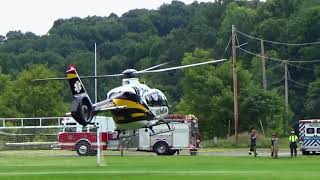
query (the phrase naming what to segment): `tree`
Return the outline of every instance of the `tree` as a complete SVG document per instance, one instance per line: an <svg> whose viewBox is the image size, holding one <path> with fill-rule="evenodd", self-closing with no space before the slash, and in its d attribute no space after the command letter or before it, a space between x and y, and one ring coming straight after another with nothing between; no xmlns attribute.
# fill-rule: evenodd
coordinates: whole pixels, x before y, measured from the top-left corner
<svg viewBox="0 0 320 180"><path fill-rule="evenodd" d="M0 117L17 117L21 116L21 112L20 114L18 111L12 102L13 102L13 96L15 95L13 91L12 82L9 76L2 74L0 74L0 109L1 109L0 113Z"/></svg>
<svg viewBox="0 0 320 180"><path fill-rule="evenodd" d="M178 111L188 114L195 114L199 119L199 126L205 137L221 136L225 136L227 132L227 124L229 120L233 120L233 104L232 79L231 62L224 62L223 64L214 66L206 66L187 69L184 71L184 75L182 83L183 91L183 96L178 106ZM252 127L260 127L260 121L264 124L266 129L276 131L280 134L284 133L283 129L287 126L289 117L287 117L283 100L274 92L263 92L263 90L252 82L252 75L239 64L238 69L238 90L240 131L248 131ZM207 51L198 49L193 53L187 53L184 58L183 62L188 64L200 61L209 61L211 54Z"/></svg>
<svg viewBox="0 0 320 180"><path fill-rule="evenodd" d="M310 83L310 88L308 88L307 97L307 99L305 103L306 111L307 111L306 118L316 118L320 117L320 113L319 109L320 107L320 80L318 77L315 82Z"/></svg>
<svg viewBox="0 0 320 180"><path fill-rule="evenodd" d="M33 82L30 80L37 78L50 77L54 77L56 74L48 70L48 68L43 65L31 65L28 69L23 71L18 75L18 79L12 83L14 95L11 99L12 99L12 104L8 104L16 108L24 117L54 116L61 116L68 112L66 104L63 101L60 94L63 87L62 83L57 81L37 82Z"/></svg>

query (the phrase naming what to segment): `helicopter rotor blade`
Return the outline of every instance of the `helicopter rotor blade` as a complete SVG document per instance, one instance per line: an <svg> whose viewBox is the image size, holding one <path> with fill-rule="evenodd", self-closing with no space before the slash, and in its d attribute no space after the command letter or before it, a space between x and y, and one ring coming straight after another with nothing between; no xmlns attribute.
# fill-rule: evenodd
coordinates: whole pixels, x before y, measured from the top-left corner
<svg viewBox="0 0 320 180"><path fill-rule="evenodd" d="M59 77L57 78L43 78L33 79L30 81L34 82L39 81L44 81L57 80L66 80L66 78L64 77Z"/></svg>
<svg viewBox="0 0 320 180"><path fill-rule="evenodd" d="M212 60L204 62L197 63L186 65L178 66L174 67L166 68L161 69L153 70L152 69L168 64L167 62L139 71L134 72L134 74L154 73L159 72L171 71L172 70L181 69L191 67L198 66L206 64L211 64L224 61L227 59L221 59L219 60ZM117 77L124 76L124 74L120 73L122 74L112 74L93 76L80 76L81 79L87 79L98 78L113 77ZM59 77L57 78L45 78L33 79L32 82L39 81L58 80L66 80L66 78L64 77Z"/></svg>
<svg viewBox="0 0 320 180"><path fill-rule="evenodd" d="M138 72L142 72L151 70L159 67L165 65L169 63L170 62L166 62L164 63L150 67L149 68L138 71Z"/></svg>
<svg viewBox="0 0 320 180"><path fill-rule="evenodd" d="M212 60L204 62L191 64L187 65L178 66L174 67L167 68L154 70L145 71L141 71L137 72L138 74L149 73L163 72L168 71L179 69L181 69L191 67L198 66L206 64L211 64L221 62L227 60L225 59L221 59L219 60Z"/></svg>
<svg viewBox="0 0 320 180"><path fill-rule="evenodd" d="M108 75L104 75L90 76L84 76L80 77L81 79L96 78L112 77L116 77L123 76L123 74L106 74Z"/></svg>
<svg viewBox="0 0 320 180"><path fill-rule="evenodd" d="M109 75L105 75L91 76L81 76L78 78L83 79L88 79L97 78L112 77L118 77L124 75L122 74L113 74ZM42 78L30 80L33 82L39 81L43 81L58 80L67 80L67 78L63 77L60 77L56 78Z"/></svg>

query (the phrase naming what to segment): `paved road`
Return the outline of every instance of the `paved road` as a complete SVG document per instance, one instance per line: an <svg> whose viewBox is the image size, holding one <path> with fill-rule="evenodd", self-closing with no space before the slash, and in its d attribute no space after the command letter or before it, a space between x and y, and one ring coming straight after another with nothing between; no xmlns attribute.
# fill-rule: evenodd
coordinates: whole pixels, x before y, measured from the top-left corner
<svg viewBox="0 0 320 180"><path fill-rule="evenodd" d="M227 149L212 149L205 150L207 149L200 150L199 155L218 156L250 156L248 153L248 149L240 148L235 148L229 149L225 148ZM264 148L259 149L259 147L257 150L258 156L267 157L271 156L271 154L270 149ZM289 149L280 149L278 155L281 156L290 156L290 154ZM298 155L301 155L301 152L298 152ZM252 154L251 156L253 156Z"/></svg>
<svg viewBox="0 0 320 180"><path fill-rule="evenodd" d="M248 149L242 148L215 148L213 149L201 149L198 153L198 155L203 156L249 156L248 151ZM152 156L156 156L156 154L151 152L142 152L130 150L128 151L124 150L126 151L123 152L124 156L133 156L137 155ZM270 149L264 148L259 149L259 147L257 150L258 156L263 157L269 157L271 156L270 151ZM289 149L280 149L279 153L279 157L290 156ZM106 155L116 155L114 156L120 155L120 151L104 151L103 154ZM190 155L188 150L184 150L182 151L181 151L180 155ZM298 151L298 152L299 157L302 153Z"/></svg>

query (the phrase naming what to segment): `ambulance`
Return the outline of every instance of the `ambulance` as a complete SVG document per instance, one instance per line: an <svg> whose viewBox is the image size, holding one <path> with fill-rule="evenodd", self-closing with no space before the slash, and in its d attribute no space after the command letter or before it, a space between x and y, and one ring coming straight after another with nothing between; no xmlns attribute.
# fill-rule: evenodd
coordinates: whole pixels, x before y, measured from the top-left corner
<svg viewBox="0 0 320 180"><path fill-rule="evenodd" d="M303 155L307 155L311 153L315 153L320 152L320 119L310 119L308 120L300 120L299 123L299 134L301 149Z"/></svg>

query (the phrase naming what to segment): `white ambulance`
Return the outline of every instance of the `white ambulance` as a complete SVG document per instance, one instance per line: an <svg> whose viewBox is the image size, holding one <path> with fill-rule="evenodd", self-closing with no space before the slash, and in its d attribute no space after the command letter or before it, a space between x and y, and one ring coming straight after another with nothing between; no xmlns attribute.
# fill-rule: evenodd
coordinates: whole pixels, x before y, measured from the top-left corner
<svg viewBox="0 0 320 180"><path fill-rule="evenodd" d="M300 120L299 123L299 134L301 149L303 155L307 155L311 153L312 152L313 153L320 152L320 119L311 119L307 120Z"/></svg>

